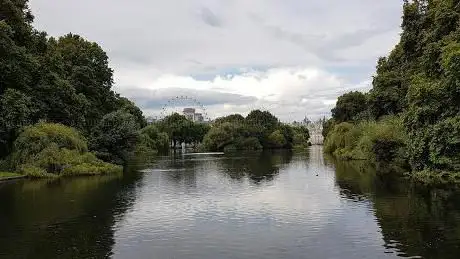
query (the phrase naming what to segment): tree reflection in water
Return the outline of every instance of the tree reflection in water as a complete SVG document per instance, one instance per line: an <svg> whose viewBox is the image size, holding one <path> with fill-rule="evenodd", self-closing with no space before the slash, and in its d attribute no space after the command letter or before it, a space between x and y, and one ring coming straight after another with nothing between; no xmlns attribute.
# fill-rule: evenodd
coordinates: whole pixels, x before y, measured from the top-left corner
<svg viewBox="0 0 460 259"><path fill-rule="evenodd" d="M3 184L0 190L0 203L2 207L0 211L0 258L106 258L111 255L114 242L114 226L117 220L122 218L127 209L133 204L136 185L140 180L140 174L133 174L127 177L120 178L107 176L103 177L98 177L52 180L54 181L24 181L8 184Z"/></svg>
<svg viewBox="0 0 460 259"><path fill-rule="evenodd" d="M327 161L335 166L336 174L336 183L340 188L341 195L351 200L362 199L370 199L373 204L374 212L382 232L385 244L389 248L397 248L403 256L421 256L425 258L457 258L460 251L460 194L459 190L433 189L413 185L402 179L396 179L384 180L378 176L374 169L364 162L352 162L338 161L328 156Z"/></svg>
<svg viewBox="0 0 460 259"><path fill-rule="evenodd" d="M241 181L245 178L250 179L252 183L257 184L273 181L280 171L288 165L291 161L293 156L292 151L284 150L280 150L276 151L268 151L252 153L244 153L240 155L229 156L221 160L221 171L226 173L231 179Z"/></svg>

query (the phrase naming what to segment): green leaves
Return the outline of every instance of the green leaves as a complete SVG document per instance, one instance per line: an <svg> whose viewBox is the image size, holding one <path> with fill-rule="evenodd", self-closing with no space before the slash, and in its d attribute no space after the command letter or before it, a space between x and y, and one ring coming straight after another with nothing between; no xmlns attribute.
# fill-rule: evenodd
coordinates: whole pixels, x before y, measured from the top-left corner
<svg viewBox="0 0 460 259"><path fill-rule="evenodd" d="M41 122L35 125L26 127L16 140L14 143L14 150L12 158L12 162L16 167L22 164L28 163L44 150L52 146L56 146L56 148L64 148L70 150L74 150L80 153L84 153L88 151L86 140L77 130L60 124L48 123Z"/></svg>
<svg viewBox="0 0 460 259"><path fill-rule="evenodd" d="M309 133L307 128L303 127L293 127L279 122L278 118L266 111L255 110L249 113L249 115L245 118L240 115L232 115L222 118L218 118L204 138L203 144L208 150L215 151L246 150L253 150L279 148L285 148L289 149L293 147L294 143L299 146L306 145L309 138Z"/></svg>
<svg viewBox="0 0 460 259"><path fill-rule="evenodd" d="M86 140L76 130L61 124L43 123L39 123L33 126L28 126L20 135L15 142L12 160L15 170L31 177L55 177L69 175L94 175L116 173L120 173L122 169L120 167L109 164L97 159L95 155L88 152Z"/></svg>
<svg viewBox="0 0 460 259"><path fill-rule="evenodd" d="M156 126L152 124L141 129L140 134L140 138L138 143L138 147L139 145L143 146L147 149L152 152L160 152L164 153L169 150L170 143L169 138L169 136L164 132L160 132Z"/></svg>
<svg viewBox="0 0 460 259"><path fill-rule="evenodd" d="M106 161L110 161L117 164L123 164L128 161L134 150L138 140L140 127L134 116L121 110L105 115L99 123L93 128L90 140L90 146L91 150L95 151L98 157Z"/></svg>
<svg viewBox="0 0 460 259"><path fill-rule="evenodd" d="M332 115L335 121L340 122L352 121L354 118L356 116L367 109L367 103L366 96L360 92L356 91L354 92L350 92L343 95L339 97L335 107L332 111Z"/></svg>
<svg viewBox="0 0 460 259"><path fill-rule="evenodd" d="M460 171L460 116L457 116L441 121L435 125L429 133L430 135L428 146L429 150L429 159L431 163L435 168L439 169L456 171Z"/></svg>
<svg viewBox="0 0 460 259"><path fill-rule="evenodd" d="M166 132L175 145L182 143L192 144L191 143L196 144L202 142L204 137L210 129L209 125L197 122L196 123L186 118L185 116L175 113L171 115L164 118L158 125L160 130Z"/></svg>
<svg viewBox="0 0 460 259"><path fill-rule="evenodd" d="M57 39L48 37L46 33L34 30L32 26L33 17L27 5L28 0L0 0L0 114L0 158L7 156L11 151L12 144L22 127L36 123L41 120L51 122L59 123L79 129L87 136L93 136L97 140L95 145L102 148L109 159L120 160L122 156L116 148L108 149L103 146L109 143L118 144L112 139L103 137L103 131L130 147L122 147L122 150L131 149L131 141L134 137L131 131L147 125L141 110L126 98L120 97L112 91L113 79L113 70L109 67L108 56L99 45L74 34L69 34ZM120 121L114 129L106 128L99 123L112 123L118 120L112 115L103 120L104 116L120 109L130 115L127 123ZM121 118L128 118L123 115L115 115ZM119 136L123 133L127 133L126 137ZM93 129L98 122L97 128Z"/></svg>
<svg viewBox="0 0 460 259"><path fill-rule="evenodd" d="M364 112L357 116L355 111L364 108L358 104L364 102L364 97L352 97L351 93L340 97L333 112L334 120L324 126L324 130L327 136L325 143L325 150L347 158L371 158L378 163L392 161L404 165L407 159L413 171L430 170L438 172L460 171L460 141L459 137L460 91L460 9L458 1L439 1L417 0L404 2L401 39L389 56L378 60L377 73L373 80L373 87L367 97L367 105ZM403 119L403 124L389 121L384 119L386 115L396 115ZM354 121L355 125L339 124L330 132L331 125L345 121ZM408 137L402 139L397 134ZM371 119L377 119L377 122L372 122Z"/></svg>

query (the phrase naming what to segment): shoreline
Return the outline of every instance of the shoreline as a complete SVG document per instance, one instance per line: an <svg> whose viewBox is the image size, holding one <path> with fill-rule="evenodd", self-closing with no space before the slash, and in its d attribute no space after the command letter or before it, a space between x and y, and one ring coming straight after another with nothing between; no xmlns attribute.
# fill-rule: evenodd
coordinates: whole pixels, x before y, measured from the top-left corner
<svg viewBox="0 0 460 259"><path fill-rule="evenodd" d="M12 176L4 177L0 177L0 183L3 182L11 181L15 180L24 179L28 177L24 175L19 175L21 176Z"/></svg>

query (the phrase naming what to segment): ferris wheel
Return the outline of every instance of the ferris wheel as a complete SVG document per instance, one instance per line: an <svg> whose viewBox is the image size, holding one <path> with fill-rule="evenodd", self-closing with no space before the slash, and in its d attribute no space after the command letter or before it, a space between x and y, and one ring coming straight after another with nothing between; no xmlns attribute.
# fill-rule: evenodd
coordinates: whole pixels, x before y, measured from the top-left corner
<svg viewBox="0 0 460 259"><path fill-rule="evenodd" d="M183 95L179 96L176 96L172 98L171 98L163 105L161 109L160 116L159 116L161 119L174 113L177 113L182 114L182 108L192 108L202 115L205 121L210 121L206 108L202 103L195 98Z"/></svg>

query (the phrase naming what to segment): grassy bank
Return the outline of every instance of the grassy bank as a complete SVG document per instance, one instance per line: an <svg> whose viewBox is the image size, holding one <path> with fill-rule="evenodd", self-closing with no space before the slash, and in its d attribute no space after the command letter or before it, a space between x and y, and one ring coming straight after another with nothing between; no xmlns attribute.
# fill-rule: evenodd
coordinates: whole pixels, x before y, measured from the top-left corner
<svg viewBox="0 0 460 259"><path fill-rule="evenodd" d="M324 145L324 149L326 153L331 154L337 159L346 160L364 160L376 167L377 174L383 175L387 174L406 176L418 184L429 186L460 185L460 172L445 170L440 170L433 168L426 168L422 170L415 170L410 166L409 145L410 138L407 136L401 117L391 116L378 121L364 121L352 123L344 122L333 126L326 138Z"/></svg>
<svg viewBox="0 0 460 259"><path fill-rule="evenodd" d="M1 180L5 180L7 179L19 177L24 176L22 175L17 173L7 172L1 172L0 170L0 182Z"/></svg>

